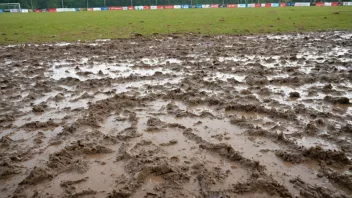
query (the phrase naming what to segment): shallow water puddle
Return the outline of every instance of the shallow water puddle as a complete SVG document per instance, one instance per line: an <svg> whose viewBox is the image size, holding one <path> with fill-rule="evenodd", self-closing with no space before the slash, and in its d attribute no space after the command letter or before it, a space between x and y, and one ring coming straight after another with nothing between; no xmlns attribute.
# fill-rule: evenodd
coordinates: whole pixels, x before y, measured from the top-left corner
<svg viewBox="0 0 352 198"><path fill-rule="evenodd" d="M76 78L82 81L89 79L117 78L124 78L128 77L132 75L139 76L151 76L156 73L160 72L164 74L176 74L175 72L159 66L167 64L179 64L182 62L177 59L165 59L155 58L151 59L147 58L142 59L142 63L147 65L154 66L152 68L142 67L136 67L133 61L125 60L128 62L108 63L90 62L87 58L83 58L78 65L74 63L65 61L58 62L54 62L51 73L47 74L48 75L55 80L71 77L72 78Z"/></svg>
<svg viewBox="0 0 352 198"><path fill-rule="evenodd" d="M148 176L146 179L146 181L156 183L163 183L166 181L160 176Z"/></svg>
<svg viewBox="0 0 352 198"><path fill-rule="evenodd" d="M317 137L303 137L300 139L294 139L297 143L298 145L303 146L307 148L318 146L323 148L327 150L339 150L341 149L337 146L325 140L316 138Z"/></svg>
<svg viewBox="0 0 352 198"><path fill-rule="evenodd" d="M182 62L181 60L174 58L165 59L163 58L142 58L141 61L142 63L153 66L157 65L174 64L181 64Z"/></svg>
<svg viewBox="0 0 352 198"><path fill-rule="evenodd" d="M239 82L243 82L243 80L247 77L243 75L232 74L230 73L226 73L216 72L215 74L213 73L209 73L209 76L211 77L205 77L204 80L208 81L223 80L234 79Z"/></svg>

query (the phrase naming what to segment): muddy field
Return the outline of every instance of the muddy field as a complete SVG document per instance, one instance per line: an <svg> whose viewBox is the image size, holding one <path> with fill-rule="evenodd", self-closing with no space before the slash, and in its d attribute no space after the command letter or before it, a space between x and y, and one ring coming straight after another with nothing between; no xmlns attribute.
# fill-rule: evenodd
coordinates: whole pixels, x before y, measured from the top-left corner
<svg viewBox="0 0 352 198"><path fill-rule="evenodd" d="M0 54L0 197L109 197L113 198L134 197L202 197L213 198L238 197L352 197L352 32L322 32L303 34L250 36L244 37L228 36L202 37L190 35L155 36L150 38L138 37L127 40L101 40L85 43L64 43L39 45L1 46Z"/></svg>

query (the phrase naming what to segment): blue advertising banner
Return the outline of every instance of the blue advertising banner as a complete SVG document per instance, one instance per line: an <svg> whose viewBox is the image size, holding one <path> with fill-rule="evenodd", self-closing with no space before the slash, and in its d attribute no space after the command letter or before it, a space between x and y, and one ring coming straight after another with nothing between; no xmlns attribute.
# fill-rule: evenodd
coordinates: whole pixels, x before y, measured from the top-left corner
<svg viewBox="0 0 352 198"><path fill-rule="evenodd" d="M107 11L108 9L108 7L102 7L101 10L103 11Z"/></svg>
<svg viewBox="0 0 352 198"><path fill-rule="evenodd" d="M134 6L135 10L144 10L144 6Z"/></svg>
<svg viewBox="0 0 352 198"><path fill-rule="evenodd" d="M75 11L79 11L79 8L75 8Z"/></svg>
<svg viewBox="0 0 352 198"><path fill-rule="evenodd" d="M181 5L182 10L183 9L187 9L190 8L190 5Z"/></svg>
<svg viewBox="0 0 352 198"><path fill-rule="evenodd" d="M196 8L202 8L203 7L202 4L196 4Z"/></svg>
<svg viewBox="0 0 352 198"><path fill-rule="evenodd" d="M2 9L0 9L0 13L3 13L5 11Z"/></svg>
<svg viewBox="0 0 352 198"><path fill-rule="evenodd" d="M295 6L295 3L293 2L289 2L285 5L290 6Z"/></svg>
<svg viewBox="0 0 352 198"><path fill-rule="evenodd" d="M272 2L271 7L279 7L281 5L278 3L273 3Z"/></svg>

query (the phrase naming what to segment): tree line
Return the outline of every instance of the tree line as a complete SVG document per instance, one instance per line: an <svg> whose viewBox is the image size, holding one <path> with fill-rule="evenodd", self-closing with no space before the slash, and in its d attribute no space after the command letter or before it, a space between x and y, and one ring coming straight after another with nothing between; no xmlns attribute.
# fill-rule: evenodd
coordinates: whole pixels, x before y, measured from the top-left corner
<svg viewBox="0 0 352 198"><path fill-rule="evenodd" d="M0 3L20 3L22 8L34 9L53 8L61 8L62 6L66 8L86 8L88 2L88 7L94 7L115 6L125 6L136 5L178 5L191 4L218 4L222 5L223 4L252 3L278 3L280 0L104 0L45 0L0 0ZM296 0L299 2L310 2L310 0ZM283 1L280 2L286 2L285 0Z"/></svg>

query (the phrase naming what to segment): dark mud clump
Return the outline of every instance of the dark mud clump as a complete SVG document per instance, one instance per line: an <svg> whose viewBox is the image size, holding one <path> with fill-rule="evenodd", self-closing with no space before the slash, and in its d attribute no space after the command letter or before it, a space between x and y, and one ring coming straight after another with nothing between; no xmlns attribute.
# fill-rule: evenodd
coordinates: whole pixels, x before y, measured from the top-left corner
<svg viewBox="0 0 352 198"><path fill-rule="evenodd" d="M59 126L59 124L54 122L53 120L50 120L46 122L41 122L37 121L24 124L22 127L24 128L28 128L32 129L39 128L51 127L55 127Z"/></svg>
<svg viewBox="0 0 352 198"><path fill-rule="evenodd" d="M312 147L304 151L303 154L305 156L317 159L324 161L328 164L335 164L340 165L347 164L351 164L351 162L348 158L345 153L341 151L325 150L321 147L317 146L316 147Z"/></svg>
<svg viewBox="0 0 352 198"><path fill-rule="evenodd" d="M278 151L274 153L276 154L275 155L282 159L282 160L296 164L298 164L304 161L304 158L302 154L300 153L291 153L284 151Z"/></svg>
<svg viewBox="0 0 352 198"><path fill-rule="evenodd" d="M44 109L48 106L44 105L37 105L32 108L33 112L44 112Z"/></svg>
<svg viewBox="0 0 352 198"><path fill-rule="evenodd" d="M48 179L52 179L53 177L52 173L50 173L50 170L46 168L40 167L34 167L34 168L30 173L20 184L26 184L33 185L41 182Z"/></svg>
<svg viewBox="0 0 352 198"><path fill-rule="evenodd" d="M297 178L289 180L293 185L294 183L294 187L300 190L300 196L305 197L303 198L314 197L346 197L348 196L342 193L338 192L337 192L327 188L309 184L306 183L299 178Z"/></svg>
<svg viewBox="0 0 352 198"><path fill-rule="evenodd" d="M326 96L325 95L324 100L335 104L350 104L349 98L345 97L338 97Z"/></svg>
<svg viewBox="0 0 352 198"><path fill-rule="evenodd" d="M305 133L311 135L315 135L317 134L319 130L315 123L313 122L311 122L307 124L305 128Z"/></svg>
<svg viewBox="0 0 352 198"><path fill-rule="evenodd" d="M51 169L66 171L72 170L76 170L79 172L84 172L88 169L88 165L86 161L83 159L77 159L76 156L82 154L97 154L110 153L113 151L112 150L103 146L90 143L83 143L79 141L74 144L67 146L62 150L59 152L52 154L49 156L48 167L53 168Z"/></svg>
<svg viewBox="0 0 352 198"><path fill-rule="evenodd" d="M119 135L115 136L120 140L127 140L129 139L138 137L142 135L143 134L138 133L137 128L133 127L128 127L130 128L127 128L117 134Z"/></svg>
<svg viewBox="0 0 352 198"><path fill-rule="evenodd" d="M290 92L290 95L289 93L290 98L299 98L300 96L301 95L297 92Z"/></svg>
<svg viewBox="0 0 352 198"><path fill-rule="evenodd" d="M0 165L0 178L3 179L15 174L18 174L22 172L21 167L17 166L13 164L11 164L8 162L2 162Z"/></svg>
<svg viewBox="0 0 352 198"><path fill-rule="evenodd" d="M169 142L165 143L161 143L160 146L169 146L177 144L179 142L176 140L170 140Z"/></svg>

